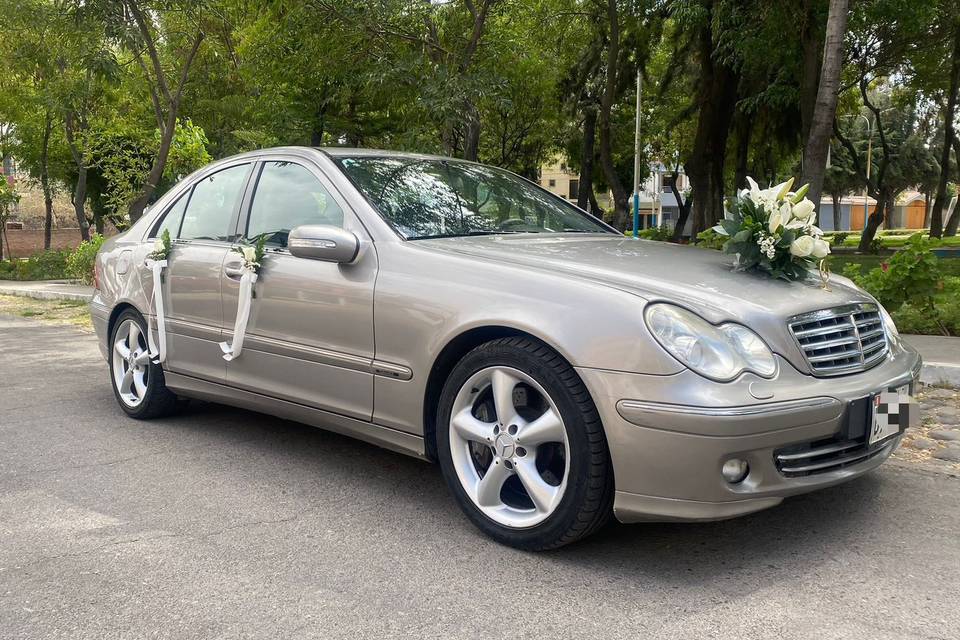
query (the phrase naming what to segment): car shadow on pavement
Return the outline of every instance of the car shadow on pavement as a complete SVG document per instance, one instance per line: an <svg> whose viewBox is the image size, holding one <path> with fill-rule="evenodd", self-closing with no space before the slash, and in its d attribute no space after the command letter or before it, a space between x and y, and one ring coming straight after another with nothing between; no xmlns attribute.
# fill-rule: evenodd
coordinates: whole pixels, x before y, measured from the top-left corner
<svg viewBox="0 0 960 640"><path fill-rule="evenodd" d="M265 460L286 468L286 476L267 476L267 482L281 483L293 477L308 482L322 471L325 478L335 477L357 502L370 501L382 510L383 522L419 518L401 528L426 544L436 544L435 536L447 536L446 549L461 543L471 555L481 549L535 564L541 571L579 569L600 580L602 576L642 586L646 581L678 588L696 583L733 581L730 588L756 590L758 579L781 580L787 575L797 578L848 562L852 552L870 554L870 537L878 518L880 498L884 490L895 490L895 479L876 472L842 485L791 498L775 508L731 520L701 523L649 523L626 525L613 522L587 540L544 554L529 554L498 545L473 528L450 498L439 467L331 432L253 412L194 401L184 414L157 422L158 429L182 431L256 454L257 460L242 461L250 472ZM745 579L754 584L732 584Z"/></svg>

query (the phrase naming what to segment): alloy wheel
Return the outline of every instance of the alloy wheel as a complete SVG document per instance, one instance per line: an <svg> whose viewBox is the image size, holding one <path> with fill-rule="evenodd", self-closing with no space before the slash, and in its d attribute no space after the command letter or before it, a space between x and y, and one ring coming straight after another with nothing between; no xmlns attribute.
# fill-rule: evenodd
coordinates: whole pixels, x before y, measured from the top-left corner
<svg viewBox="0 0 960 640"><path fill-rule="evenodd" d="M145 336L138 323L132 319L125 319L115 334L112 357L113 371L113 382L123 403L132 408L139 406L144 400L147 390L147 383L149 372L150 359Z"/></svg>
<svg viewBox="0 0 960 640"><path fill-rule="evenodd" d="M527 528L539 524L555 511L565 492L569 470L569 444L565 427L557 406L540 384L527 374L511 367L495 366L476 371L460 388L452 408L449 432L451 456L461 485L472 502L488 517L499 524L513 528Z"/></svg>

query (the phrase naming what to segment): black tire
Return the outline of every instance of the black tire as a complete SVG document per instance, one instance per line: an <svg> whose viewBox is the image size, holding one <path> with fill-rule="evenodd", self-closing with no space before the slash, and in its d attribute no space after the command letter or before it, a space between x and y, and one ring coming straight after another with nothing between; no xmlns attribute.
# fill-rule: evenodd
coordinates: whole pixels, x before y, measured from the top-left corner
<svg viewBox="0 0 960 640"><path fill-rule="evenodd" d="M111 386L118 403L127 415L133 418L146 420L171 415L177 412L183 406L183 401L166 387L162 366L151 362L147 365L146 390L143 398L139 404L132 407L123 401L115 380L113 351L117 338L118 331L124 324L126 320L131 320L139 326L141 332L145 337L147 330L147 325L142 315L134 309L128 308L121 313L116 320L112 329L108 346L110 377Z"/></svg>
<svg viewBox="0 0 960 640"><path fill-rule="evenodd" d="M528 551L548 550L572 543L593 533L607 522L611 516L614 484L608 448L599 414L583 382L566 360L542 342L526 337L510 337L491 341L477 347L465 355L449 375L439 400L436 442L440 465L447 484L465 514L480 530L502 544ZM562 416L570 449L569 472L566 490L555 510L547 519L529 528L517 529L502 525L490 519L474 504L461 484L451 456L449 433L452 409L458 392L471 376L481 370L493 366L505 366L520 370L537 381L550 396Z"/></svg>

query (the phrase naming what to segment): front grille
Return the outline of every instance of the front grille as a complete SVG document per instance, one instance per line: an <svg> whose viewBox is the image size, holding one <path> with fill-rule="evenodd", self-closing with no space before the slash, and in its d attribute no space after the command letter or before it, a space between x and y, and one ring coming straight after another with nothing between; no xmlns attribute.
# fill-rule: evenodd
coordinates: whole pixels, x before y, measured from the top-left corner
<svg viewBox="0 0 960 640"><path fill-rule="evenodd" d="M880 443L871 448L867 446L867 433L862 436L852 439L845 439L841 436L791 446L775 452L775 463L780 473L787 477L798 477L830 472L841 468L868 460L894 446L897 440L895 437Z"/></svg>
<svg viewBox="0 0 960 640"><path fill-rule="evenodd" d="M879 363L887 353L888 345L882 319L878 307L873 304L859 304L823 310L796 316L789 321L789 326L809 365L813 374L819 376L836 376L865 370Z"/></svg>

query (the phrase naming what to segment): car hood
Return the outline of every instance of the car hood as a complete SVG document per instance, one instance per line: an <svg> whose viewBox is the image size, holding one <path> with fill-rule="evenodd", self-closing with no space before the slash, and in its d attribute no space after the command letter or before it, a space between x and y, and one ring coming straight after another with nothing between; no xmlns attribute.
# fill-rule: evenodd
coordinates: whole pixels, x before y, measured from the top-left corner
<svg viewBox="0 0 960 640"><path fill-rule="evenodd" d="M590 280L633 293L650 300L664 299L688 305L712 320L733 319L748 323L759 316L786 318L800 313L853 303L873 301L868 295L856 288L845 278L832 276L826 287L817 273L802 281L789 282L772 278L762 273L733 271L733 256L713 250L684 245L615 236L607 234L516 234L434 239L415 241L419 245L436 250L518 265Z"/></svg>

